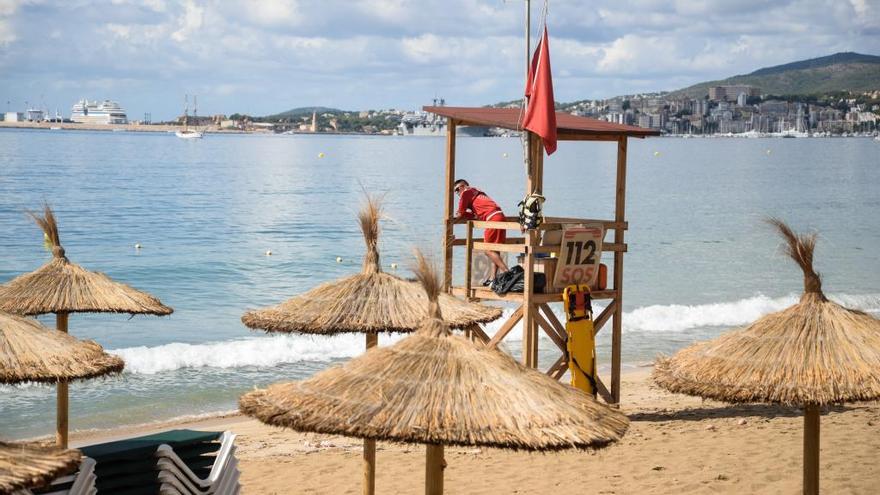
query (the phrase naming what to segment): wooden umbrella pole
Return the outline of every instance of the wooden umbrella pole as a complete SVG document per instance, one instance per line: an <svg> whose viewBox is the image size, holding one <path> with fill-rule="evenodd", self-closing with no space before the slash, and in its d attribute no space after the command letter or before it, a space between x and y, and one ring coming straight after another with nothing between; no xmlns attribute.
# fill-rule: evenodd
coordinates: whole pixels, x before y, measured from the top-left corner
<svg viewBox="0 0 880 495"><path fill-rule="evenodd" d="M60 379L57 383L57 393L56 432L56 443L59 447L67 449L68 445L68 382ZM61 332L68 333L68 313L56 313L56 329Z"/></svg>
<svg viewBox="0 0 880 495"><path fill-rule="evenodd" d="M426 450L426 466L425 489L426 495L441 495L444 489L443 485L444 455L444 446L436 444L428 444Z"/></svg>
<svg viewBox="0 0 880 495"><path fill-rule="evenodd" d="M365 439L363 445L363 495L375 495L375 471L376 449L376 441L373 439ZM378 334L366 333L366 350L378 346Z"/></svg>
<svg viewBox="0 0 880 495"><path fill-rule="evenodd" d="M804 452L803 493L806 495L819 495L819 465L820 443L820 411L818 405L805 405L804 430Z"/></svg>

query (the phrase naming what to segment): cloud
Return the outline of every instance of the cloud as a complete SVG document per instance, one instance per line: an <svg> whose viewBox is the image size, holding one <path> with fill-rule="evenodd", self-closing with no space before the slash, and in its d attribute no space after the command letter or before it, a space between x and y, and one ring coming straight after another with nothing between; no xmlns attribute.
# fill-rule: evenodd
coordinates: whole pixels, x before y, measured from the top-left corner
<svg viewBox="0 0 880 495"><path fill-rule="evenodd" d="M177 115L182 94L198 92L206 113L269 114L291 107L321 104L351 109L391 107L418 108L436 94L455 104L478 105L517 98L522 90L524 58L522 1L518 0L326 0L71 0L63 2L0 0L0 85L9 89L8 99L21 102L45 93L48 106L66 108L80 97L119 99L133 115L151 111L155 119ZM548 19L556 98L565 101L650 90L672 89L787 62L847 50L880 54L880 9L872 0L737 0L598 0L591 2L551 1ZM533 42L540 26L538 2L533 2Z"/></svg>

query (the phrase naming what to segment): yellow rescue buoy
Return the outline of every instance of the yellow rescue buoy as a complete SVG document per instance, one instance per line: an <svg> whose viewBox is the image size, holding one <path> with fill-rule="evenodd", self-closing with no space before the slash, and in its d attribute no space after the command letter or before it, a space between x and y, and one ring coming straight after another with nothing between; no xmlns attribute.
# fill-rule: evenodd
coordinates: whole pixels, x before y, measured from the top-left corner
<svg viewBox="0 0 880 495"><path fill-rule="evenodd" d="M318 153L318 158L323 158L325 157L325 153L321 152Z"/></svg>
<svg viewBox="0 0 880 495"><path fill-rule="evenodd" d="M596 359L591 297L589 286L585 284L567 286L563 292L563 306L566 316L567 349L569 356L569 370L571 374L571 385L587 393L595 396L597 392L596 376Z"/></svg>

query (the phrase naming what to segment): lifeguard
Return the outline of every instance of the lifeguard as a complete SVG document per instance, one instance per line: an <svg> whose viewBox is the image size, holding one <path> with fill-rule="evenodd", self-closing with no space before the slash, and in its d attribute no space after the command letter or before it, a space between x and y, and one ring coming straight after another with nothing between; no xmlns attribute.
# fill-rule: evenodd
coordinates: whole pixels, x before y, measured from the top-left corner
<svg viewBox="0 0 880 495"><path fill-rule="evenodd" d="M504 221L504 214L500 207L487 195L482 191L469 185L465 179L457 179L454 184L454 190L460 196L458 209L456 215L456 219L478 219L484 221ZM485 251L487 255L493 264L488 278L481 283L485 286L489 286L497 276L499 271L504 272L509 270L498 251ZM506 231L502 229L484 229L484 242L493 243L503 244L506 240Z"/></svg>

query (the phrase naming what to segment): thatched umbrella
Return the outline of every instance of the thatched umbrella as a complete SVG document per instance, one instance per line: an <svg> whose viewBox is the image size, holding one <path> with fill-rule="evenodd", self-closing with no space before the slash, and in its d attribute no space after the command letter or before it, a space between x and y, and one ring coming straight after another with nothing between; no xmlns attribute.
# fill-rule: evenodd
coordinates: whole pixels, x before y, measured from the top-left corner
<svg viewBox="0 0 880 495"><path fill-rule="evenodd" d="M28 213L43 230L48 247L52 250L52 260L33 272L19 276L0 287L0 310L22 315L56 314L56 330L67 333L68 328L68 314L73 313L118 313L164 315L171 314L173 310L154 297L126 285L114 281L102 273L91 272L69 261L60 242L56 220L50 207L46 203L42 216L32 212ZM68 407L68 383L62 379L58 384L58 419L56 437L59 446L66 447L68 435L67 411Z"/></svg>
<svg viewBox="0 0 880 495"><path fill-rule="evenodd" d="M359 214L359 221L367 248L361 273L324 284L275 306L245 313L241 321L248 327L265 331L329 335L344 333L365 333L367 350L377 345L379 332L413 332L424 320L428 299L418 284L383 272L380 266L378 247L379 221L381 214L381 202L377 197L368 195L364 206ZM492 321L501 316L501 309L462 301L443 293L440 297L440 307L453 328L467 328L477 324ZM364 443L364 494L374 494L375 462L375 439L367 439Z"/></svg>
<svg viewBox="0 0 880 495"><path fill-rule="evenodd" d="M123 371L124 363L121 358L105 353L100 345L92 341L81 341L67 334L51 330L33 319L0 312L0 384L13 384L27 382L53 383L98 377Z"/></svg>
<svg viewBox="0 0 880 495"><path fill-rule="evenodd" d="M439 282L433 269L420 257L418 276L427 294L428 315L416 333L391 346L373 349L343 365L329 368L304 381L278 384L246 394L240 398L240 411L269 424L309 432L336 434L373 439L427 444L426 475L426 494L443 493L443 445L495 447L531 451L552 451L571 448L599 448L619 439L628 428L628 419L621 413L597 402L590 396L519 363L504 353L451 333L449 324L443 320L438 300Z"/></svg>
<svg viewBox="0 0 880 495"><path fill-rule="evenodd" d="M11 494L20 490L29 490L43 487L58 477L68 474L76 470L81 458L80 452L75 450L65 450L55 447L48 447L0 442L0 495Z"/></svg>
<svg viewBox="0 0 880 495"><path fill-rule="evenodd" d="M654 382L670 391L728 402L760 402L802 406L805 410L804 458L804 493L819 493L819 437L820 407L828 404L880 399L880 321L862 312L843 307L827 299L821 289L821 279L812 266L816 235L798 235L780 220L771 220L787 242L787 253L804 272L804 293L798 303L782 311L765 316L743 329L730 332L710 341L694 344L671 357L658 359L653 374Z"/></svg>

